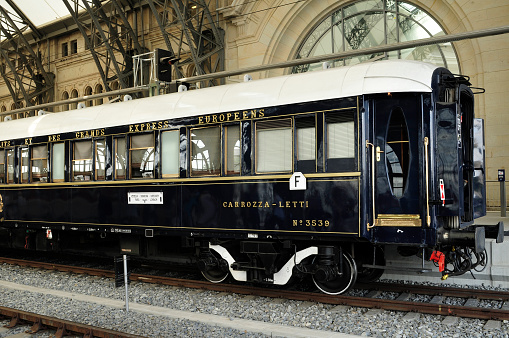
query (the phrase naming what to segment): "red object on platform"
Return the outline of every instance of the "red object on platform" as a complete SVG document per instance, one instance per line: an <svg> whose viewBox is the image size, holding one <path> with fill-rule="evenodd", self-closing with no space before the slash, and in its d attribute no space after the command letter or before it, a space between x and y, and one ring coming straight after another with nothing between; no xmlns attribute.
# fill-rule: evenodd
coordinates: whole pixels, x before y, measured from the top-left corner
<svg viewBox="0 0 509 338"><path fill-rule="evenodd" d="M445 256L442 252L438 251L433 251L432 255L431 253L430 261L433 261L438 263L439 265L439 270L440 272L444 271L445 267Z"/></svg>

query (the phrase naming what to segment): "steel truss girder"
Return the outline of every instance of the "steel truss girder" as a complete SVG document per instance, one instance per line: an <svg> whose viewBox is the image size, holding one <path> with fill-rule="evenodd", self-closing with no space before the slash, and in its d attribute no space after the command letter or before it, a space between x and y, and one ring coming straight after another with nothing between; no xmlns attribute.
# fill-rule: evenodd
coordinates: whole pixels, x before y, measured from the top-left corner
<svg viewBox="0 0 509 338"><path fill-rule="evenodd" d="M125 14L128 9L134 10L132 4L128 1L126 6L120 4L118 0L113 0L102 2L99 0L62 0L69 11L84 39L85 43L93 58L101 77L105 90L112 91L112 82L118 80L120 88L126 88L132 85L132 56L136 54L140 54L147 51L140 43Z"/></svg>
<svg viewBox="0 0 509 338"><path fill-rule="evenodd" d="M45 103L53 100L54 86L54 75L46 71L41 61L41 57L36 54L31 45L27 40L25 36L25 32L28 28L32 29L34 36L38 37L40 34L33 25L12 1L8 1L10 5L17 14L10 13L4 8L0 6L0 32L6 39L1 43L0 50L0 54L3 60L3 65L0 72L12 97L16 107L20 106L21 101L25 101L25 106L31 106L36 103ZM18 65L15 64L14 60L18 60Z"/></svg>
<svg viewBox="0 0 509 338"><path fill-rule="evenodd" d="M193 65L195 74L200 75L213 73L224 70L224 39L222 30L216 24L210 12L210 9L205 0L146 0L155 18L162 33L167 49L173 53L180 61L175 64L177 77L182 79L184 66L189 65ZM219 84L222 80L216 79L202 82L202 86L211 86ZM175 20L169 21L168 16L175 16Z"/></svg>

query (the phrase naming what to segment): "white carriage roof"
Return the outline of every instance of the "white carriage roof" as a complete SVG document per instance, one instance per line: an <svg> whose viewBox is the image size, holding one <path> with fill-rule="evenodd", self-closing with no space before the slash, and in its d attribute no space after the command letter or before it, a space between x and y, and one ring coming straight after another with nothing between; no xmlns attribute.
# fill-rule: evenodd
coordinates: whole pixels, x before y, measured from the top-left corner
<svg viewBox="0 0 509 338"><path fill-rule="evenodd" d="M9 140L116 126L223 112L236 111L282 105L300 102L307 102L368 94L394 92L431 92L432 75L437 66L421 62L398 60L387 60L350 66L290 75L189 91L85 108L10 121L0 123L0 140Z"/></svg>

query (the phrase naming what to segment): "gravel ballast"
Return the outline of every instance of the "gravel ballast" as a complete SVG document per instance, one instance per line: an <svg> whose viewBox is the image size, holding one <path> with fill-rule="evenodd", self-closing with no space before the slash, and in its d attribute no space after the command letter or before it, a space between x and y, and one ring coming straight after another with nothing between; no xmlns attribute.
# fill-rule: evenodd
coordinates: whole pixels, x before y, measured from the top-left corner
<svg viewBox="0 0 509 338"><path fill-rule="evenodd" d="M244 319L311 329L374 337L429 337L509 337L509 321L503 321L500 326L493 329L484 329L486 321L482 320L458 318L453 325L448 325L447 317L432 315L405 316L406 312L384 311L369 312L369 309L352 307L336 307L332 305L231 294L133 282L130 286L130 302L189 312L216 315L233 319ZM151 337L259 337L272 336L271 332L263 334L183 319L173 319L162 316L149 315L132 311L127 313L122 309L66 298L0 287L0 305L106 328ZM113 279L35 269L4 264L0 268L0 280L24 285L124 301L124 288L115 288ZM457 299L446 299L447 304L453 304Z"/></svg>

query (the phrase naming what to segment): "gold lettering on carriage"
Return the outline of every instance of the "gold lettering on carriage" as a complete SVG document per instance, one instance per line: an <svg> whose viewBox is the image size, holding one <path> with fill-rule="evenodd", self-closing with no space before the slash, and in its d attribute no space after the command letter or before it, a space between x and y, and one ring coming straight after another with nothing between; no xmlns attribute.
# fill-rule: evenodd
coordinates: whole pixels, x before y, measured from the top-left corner
<svg viewBox="0 0 509 338"><path fill-rule="evenodd" d="M6 147L10 147L11 145L11 141L9 140L7 141L0 141L0 148Z"/></svg>
<svg viewBox="0 0 509 338"><path fill-rule="evenodd" d="M133 124L129 125L129 133L145 132L154 130L167 129L169 128L169 121L161 121L157 122L143 123L137 124Z"/></svg>
<svg viewBox="0 0 509 338"><path fill-rule="evenodd" d="M88 130L84 131L76 132L75 136L76 139L80 139L84 138L93 137L104 136L105 134L105 129L103 128L104 129L100 129Z"/></svg>
<svg viewBox="0 0 509 338"><path fill-rule="evenodd" d="M235 112L216 114L208 115L199 117L199 124L207 124L227 122L240 121L258 118L262 118L265 116L264 109L254 109L250 110L240 111Z"/></svg>
<svg viewBox="0 0 509 338"><path fill-rule="evenodd" d="M224 209L225 208L274 208L309 208L309 201L280 201L276 202L262 201L224 201L222 205Z"/></svg>
<svg viewBox="0 0 509 338"><path fill-rule="evenodd" d="M49 135L48 138L48 142L56 142L61 140L61 138L60 134L57 134L53 135Z"/></svg>

